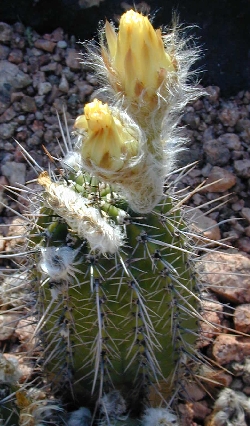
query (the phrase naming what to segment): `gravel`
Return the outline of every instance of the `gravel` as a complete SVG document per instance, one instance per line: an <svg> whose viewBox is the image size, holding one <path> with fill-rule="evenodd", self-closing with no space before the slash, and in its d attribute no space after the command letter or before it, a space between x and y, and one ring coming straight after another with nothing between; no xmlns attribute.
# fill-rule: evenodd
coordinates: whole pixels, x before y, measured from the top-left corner
<svg viewBox="0 0 250 426"><path fill-rule="evenodd" d="M77 115L82 113L83 105L90 100L98 85L97 80L85 64L80 62L81 48L73 36L69 37L59 27L50 34L41 35L30 29L24 27L20 22L11 26L6 23L0 23L0 198L6 201L2 185L6 184L15 185L35 178L34 172L26 163L15 140L19 141L42 167L47 167L48 159L43 150L43 144L52 156L60 155L57 139L61 137L56 112L62 117L65 113L70 130ZM187 107L180 123L184 127L183 132L189 139L185 150L181 155L177 167L196 162L192 170L179 182L179 188L190 194L199 185L204 183L204 187L189 198L188 205L197 208L199 213L206 213L210 228L216 232L215 239L222 238L227 245L237 247L248 260L250 256L250 90L242 91L235 96L227 99L220 97L220 87L210 86L206 88L207 95ZM235 322L238 330L249 331L249 299L235 312ZM216 345L213 349L219 363L221 350L225 351L225 346L230 338L225 335L216 337ZM0 218L0 223L12 223L14 212L3 208ZM188 407L183 405L183 415L187 418L195 407L190 403ZM236 351L243 350L244 344L232 341ZM13 200L8 202L12 209L18 209L18 203ZM207 402L203 401L202 405L205 417L208 413ZM246 352L250 354L250 343L246 341ZM241 318L247 318L246 325L242 324ZM204 222L196 225L204 229ZM174 174L173 179L178 176Z"/></svg>

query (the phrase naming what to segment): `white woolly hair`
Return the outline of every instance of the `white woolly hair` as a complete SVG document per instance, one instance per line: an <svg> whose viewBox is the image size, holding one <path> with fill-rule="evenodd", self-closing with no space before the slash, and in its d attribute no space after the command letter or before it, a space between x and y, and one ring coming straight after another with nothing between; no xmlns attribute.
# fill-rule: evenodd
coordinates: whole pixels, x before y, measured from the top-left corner
<svg viewBox="0 0 250 426"><path fill-rule="evenodd" d="M148 408L143 416L142 421L142 425L145 426L180 426L176 415L172 412L166 408Z"/></svg>
<svg viewBox="0 0 250 426"><path fill-rule="evenodd" d="M116 419L120 418L125 412L127 408L126 403L120 392L118 390L114 390L110 392L105 394L104 394L102 398L101 397L100 411L102 415L107 416L107 418Z"/></svg>
<svg viewBox="0 0 250 426"><path fill-rule="evenodd" d="M130 164L128 170L136 170L135 173L126 176L120 171L113 175L103 174L103 170L95 168L89 169L85 163L84 165L90 172L94 172L103 179L112 183L119 183L122 193L126 196L131 207L135 212L146 213L151 212L161 199L164 177L172 171L176 161L177 155L183 148L186 139L180 135L181 130L177 126L181 112L187 103L199 97L204 91L192 82L197 74L189 70L200 55L199 47L190 47L192 39L187 37L179 28L176 19L174 19L173 30L163 31L163 42L167 53L174 59L176 66L176 72L169 72L157 93L158 101L154 108L148 110L142 95L138 98L136 106L122 93L115 90L109 80L110 74L100 53L100 49L97 45L89 43L85 45L87 53L84 57L84 63L89 65L96 73L99 79L102 89L94 94L96 96L105 94L110 107L113 105L114 109L126 110L125 120L131 125L132 121L127 118L129 114L140 125L140 131L146 139L141 146L143 154L139 159L140 163L137 171L136 165ZM108 54L104 27L100 32L100 47ZM113 69L111 75L115 77L116 73Z"/></svg>
<svg viewBox="0 0 250 426"><path fill-rule="evenodd" d="M69 416L67 424L69 426L90 426L92 421L92 416L90 410L84 407L80 407L79 409L70 413Z"/></svg>
<svg viewBox="0 0 250 426"><path fill-rule="evenodd" d="M226 388L221 391L218 398L215 403L214 408L215 413L213 418L215 426L222 426L226 424L245 424L245 412L248 416L250 413L250 399L243 392L235 391L229 388Z"/></svg>
<svg viewBox="0 0 250 426"><path fill-rule="evenodd" d="M130 176L137 167L141 167L141 163L142 163L145 156L147 139L145 134L136 123L126 112L122 112L118 107L109 107L112 113L112 116L119 120L124 128L138 144L138 155L134 156L131 158L126 158L126 153L122 159L124 162L122 169L115 172L112 170L96 166L94 162L90 160L81 159L82 167L87 171L98 176L104 180L110 183L114 184L119 183L117 184L123 183L126 177ZM76 134L79 135L76 141L75 146L76 151L80 150L83 143L84 145L84 140L87 136L86 132L76 130Z"/></svg>
<svg viewBox="0 0 250 426"><path fill-rule="evenodd" d="M74 250L69 247L41 247L41 255L42 257L39 266L42 272L49 276L51 280L55 281L66 280L70 279L70 277L74 277L76 270L77 269L73 266L75 258L79 250Z"/></svg>
<svg viewBox="0 0 250 426"><path fill-rule="evenodd" d="M164 178L170 170L170 161L166 162L163 149L163 144L159 133L157 140L149 140L151 135L146 135L129 115L116 107L110 107L114 117L121 121L125 129L129 131L134 138L138 141L138 155L128 159L124 158L124 163L122 169L115 172L111 170L106 169L96 166L96 164L90 160L85 161L82 158L82 166L83 170L88 172L93 175L98 176L101 180L118 187L122 195L126 197L130 206L135 212L144 213L151 212L161 199L163 194L163 186ZM85 133L78 135L75 146L76 151L80 150L81 144L84 143ZM154 154L150 153L153 147ZM66 157L65 162L68 162Z"/></svg>
<svg viewBox="0 0 250 426"><path fill-rule="evenodd" d="M81 238L87 239L91 249L104 254L108 253L115 254L124 242L124 237L121 227L101 216L101 214L98 209L91 206L89 200L85 198L80 194L76 192L65 184L51 182L50 184L46 185L45 202L53 211L63 218L73 231Z"/></svg>
<svg viewBox="0 0 250 426"><path fill-rule="evenodd" d="M186 35L189 29L181 28L176 17L173 19L172 30L166 27L162 29L162 37L166 53L175 60L176 68L176 73L169 73L163 84L166 88L160 87L158 94L158 102L154 110L151 110L146 118L146 126L159 128L156 118L157 111L161 111L161 121L166 129L176 124L183 109L187 104L205 93L197 83L197 72L190 69L200 56L200 48L196 46L192 37ZM129 115L130 112L127 98L120 93L115 91L109 81L109 72L100 53L100 48L95 43L83 43L87 53L83 55L84 57L84 64L88 64L96 73L100 82L101 89L95 93L95 96L106 94L105 95L109 103L118 106L119 104L121 108L127 108ZM104 26L100 31L100 47L107 52L107 47ZM162 93L167 93L167 97L163 98ZM134 117L136 120L136 112L133 108ZM140 114L140 108L138 107L138 114ZM140 102L140 97L137 101Z"/></svg>

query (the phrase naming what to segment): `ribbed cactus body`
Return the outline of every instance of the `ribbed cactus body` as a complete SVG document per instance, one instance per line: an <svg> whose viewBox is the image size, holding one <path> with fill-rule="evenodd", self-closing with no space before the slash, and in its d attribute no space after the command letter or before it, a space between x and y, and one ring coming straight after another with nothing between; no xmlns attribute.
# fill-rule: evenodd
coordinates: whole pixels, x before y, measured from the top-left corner
<svg viewBox="0 0 250 426"><path fill-rule="evenodd" d="M45 393L45 401L41 393L33 394L33 383L16 393L17 405L20 410L19 426L40 426L45 423L89 426L91 414L85 407L92 408L93 418L101 421L103 425L120 424L125 413L131 417L125 424L132 425L141 417L146 425L155 417L155 425L176 423L177 417L164 408L141 416L146 407L170 406L178 394L185 395L184 379L189 378L193 363L197 361L195 341L198 334L199 302L194 263L195 251L183 209L183 200L175 195L174 186L165 187L165 179L171 172L183 141L177 126L180 114L186 104L201 94L200 88L188 84L189 69L197 57L196 51L185 49L185 40L180 40L174 31L167 35L153 28L147 17L131 10L121 18L118 34L109 23L102 34L100 55L90 49L86 61L97 71L107 96L106 105L97 99L85 105L84 113L75 120L73 142L59 121L63 141L62 158L54 159L49 153L50 172L44 171L23 148L24 155L38 173L37 182L42 190L30 190L31 211L25 218L31 231L27 233L23 267L27 269L29 285L36 296L35 308L29 312L38 319L34 331L34 353L28 354L40 372L39 386ZM76 408L72 422L68 414L62 421L60 406L53 404L54 396L61 400L66 412ZM48 420L51 412L58 416L58 420ZM45 406L48 413L42 419L41 411ZM74 417L85 417L75 422Z"/></svg>
<svg viewBox="0 0 250 426"><path fill-rule="evenodd" d="M163 199L161 204L153 213L146 215L139 215L131 211L125 201L114 195L111 203L112 192L101 190L101 184L95 186L79 184L79 178L76 192L79 197L96 194L93 204L101 213L105 210L111 214L114 222L118 221L116 215L123 211L123 222L118 225L124 235L124 243L114 255L91 252L88 242L80 238L70 229L65 220L52 210L42 209L46 215L38 220L38 224L43 230L41 240L36 242L40 248L42 260L39 260L42 278L38 282L38 306L40 319L37 330L40 334L44 346L43 364L50 378L59 389L65 388L66 393L79 401L83 397L95 401L114 388L120 390L126 400L134 403L137 407L149 398L159 400L158 393L163 399L172 393L172 386L181 375L181 360L184 356L192 353L197 333L197 301L193 294L195 282L190 268L191 256L191 247L184 236L186 226L181 213L175 206L170 197ZM49 266L51 262L55 268L61 263L61 270L66 269L60 277ZM45 202L49 198L45 191L44 196Z"/></svg>

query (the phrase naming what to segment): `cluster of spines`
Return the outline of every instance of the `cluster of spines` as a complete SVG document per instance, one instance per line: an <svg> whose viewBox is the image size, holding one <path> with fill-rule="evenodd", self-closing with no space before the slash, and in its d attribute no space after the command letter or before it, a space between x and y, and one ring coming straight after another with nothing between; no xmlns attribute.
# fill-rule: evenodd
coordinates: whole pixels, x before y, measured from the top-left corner
<svg viewBox="0 0 250 426"><path fill-rule="evenodd" d="M173 345L173 353L176 359L175 383L182 387L180 379L183 365L196 354L193 347L194 337L188 343L187 334L192 335L198 313L195 307L196 303L192 288L192 279L189 271L192 253L188 243L183 237L185 230L185 225L180 211L176 210L168 197L156 213L152 214L150 224L144 221L143 216L129 216L128 210L123 224L129 236L131 228L135 228L133 247L129 246L130 241L113 256L106 258L100 253L88 253L86 240L79 239L69 228L65 220L50 208L38 212L36 222L31 232L30 251L36 251L35 258L40 270L36 288L38 300L37 307L39 314L35 334L45 344L41 358L44 369L49 371L49 379L59 388L65 383L70 387L75 381L80 383L88 381L88 374L92 376L90 393L99 387L97 399L99 405L104 395L116 385L111 377L119 360L120 344L126 344L129 361L124 373L126 375L133 364L137 364L135 375L135 394L139 395L145 387L152 386L157 400L163 398L157 384L166 380L157 358L157 352L161 352L161 338L159 330L170 330L170 339L168 344ZM108 327L121 330L131 322L130 332L123 337L111 337ZM157 304L159 311L166 304L166 310L163 317L149 308L147 302L154 299L158 300ZM83 355L80 368L74 359L78 347L82 347ZM118 304L119 292L126 301L122 302L119 310L112 314L112 304ZM30 264L30 281L34 281L34 273ZM184 323L191 317L191 331ZM73 395L78 385L76 382L71 388ZM73 370L76 366L79 371L73 379ZM44 198L44 204L47 205L47 196L45 191ZM185 268L180 274L180 267L184 262ZM89 333L91 327L95 329L95 334ZM183 242L176 245L176 239ZM162 232L166 235L162 241ZM104 287L107 282L110 289ZM163 279L166 285L160 284ZM147 285L150 280L149 289ZM122 312L127 309L127 313Z"/></svg>
<svg viewBox="0 0 250 426"><path fill-rule="evenodd" d="M28 266L29 280L34 283L38 301L36 307L38 320L34 335L44 347L38 359L57 393L63 393L63 388L76 399L84 392L108 424L124 413L108 414L108 395L112 396L115 388L119 388L135 411L131 399L135 398L135 405L142 405L148 401L167 404L174 380L177 387L170 401L183 389L183 373L190 374L190 365L199 359L194 344L198 331L197 319L202 320L198 310L198 297L194 288L192 236L186 227L180 203L176 203L169 187L167 196L163 196L163 184L165 176L171 169L182 138L178 138L175 128L180 111L187 102L202 92L198 89L186 84L188 70L196 55L174 41L173 35L162 38L160 30L155 31L143 16L130 10L125 27L138 19L147 27L146 39L153 38L159 51L160 71L152 67L152 87L147 85L148 77L143 82L123 80L122 67L117 61L120 40L110 25L106 24L107 44L102 43L102 56L98 61L106 80L115 94L115 99L110 108L96 100L85 108L85 115L79 117L75 122L76 141L73 145L68 132L63 138L66 151L61 161L51 158L60 167L49 174L36 164L27 152L23 152L27 159L39 173L38 182L44 189L38 194L34 190L34 198L38 199L37 210L25 217L30 231L24 256L29 255L38 267L36 273L32 269L32 264ZM176 417L163 410L154 413L158 423L162 420L175 423ZM101 144L101 154L91 148L94 136ZM125 57L133 61L132 47L128 45ZM144 419L145 425L153 415L151 410ZM109 144L114 134L116 144ZM111 188L118 183L115 194ZM130 398L131 385L134 389Z"/></svg>

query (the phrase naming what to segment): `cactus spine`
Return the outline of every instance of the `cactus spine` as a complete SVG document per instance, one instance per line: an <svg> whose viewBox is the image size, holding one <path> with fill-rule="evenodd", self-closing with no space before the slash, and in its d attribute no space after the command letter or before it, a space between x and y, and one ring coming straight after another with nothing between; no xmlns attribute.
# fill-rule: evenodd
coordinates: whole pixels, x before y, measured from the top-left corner
<svg viewBox="0 0 250 426"><path fill-rule="evenodd" d="M64 147L61 159L54 160L49 172L43 170L24 152L38 174L37 181L42 190L30 190L29 196L32 206L32 218L26 217L30 233L20 270L25 270L37 301L33 311L37 316L35 332L37 362L43 372L45 389L50 389L66 408L79 407L83 401L103 424L134 424L146 406L170 405L182 389L184 376L189 377L192 362L196 360L195 341L198 334L197 322L200 318L193 260L196 255L180 200L175 194L175 188L164 178L172 172L177 153L183 141L176 128L181 110L186 103L199 95L201 91L188 83L189 67L196 58L196 52L186 49L183 41L177 39L175 32L163 36L160 30L154 30L147 17L131 10L122 16L118 34L110 23L106 23L101 40L101 55L89 50L91 65L97 69L109 100L107 105L96 99L85 106L83 115L77 117L74 128L75 136L73 142L63 134ZM34 396L28 385L15 394L20 412L19 425L39 425L49 421L39 418L39 400L51 414L59 412L56 425L63 422L59 407L55 407L53 400ZM155 424L176 424L176 416L170 412L158 408L154 417L150 408L144 415L145 426L155 417ZM90 418L84 410L82 424L88 424ZM68 418L68 424L79 424ZM123 416L129 412L130 419Z"/></svg>

